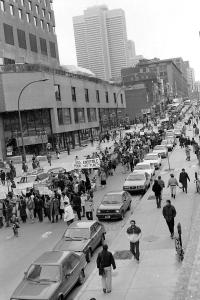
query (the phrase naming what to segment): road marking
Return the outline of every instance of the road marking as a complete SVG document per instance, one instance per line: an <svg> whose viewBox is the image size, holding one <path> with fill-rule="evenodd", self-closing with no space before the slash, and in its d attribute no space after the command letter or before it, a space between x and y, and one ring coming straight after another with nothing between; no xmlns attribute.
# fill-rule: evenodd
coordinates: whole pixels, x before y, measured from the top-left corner
<svg viewBox="0 0 200 300"><path fill-rule="evenodd" d="M49 231L48 231L46 232L43 234L42 234L41 238L47 238L53 233Z"/></svg>

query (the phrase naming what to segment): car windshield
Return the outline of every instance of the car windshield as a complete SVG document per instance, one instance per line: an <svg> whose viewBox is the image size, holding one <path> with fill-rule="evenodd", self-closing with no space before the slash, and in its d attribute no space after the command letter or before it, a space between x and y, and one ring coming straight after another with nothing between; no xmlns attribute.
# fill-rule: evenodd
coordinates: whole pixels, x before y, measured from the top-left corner
<svg viewBox="0 0 200 300"><path fill-rule="evenodd" d="M35 181L36 177L37 176L27 176L25 177L21 177L20 181L18 182L21 183L33 183Z"/></svg>
<svg viewBox="0 0 200 300"><path fill-rule="evenodd" d="M110 195L105 195L103 200L102 203L103 204L118 204L122 202L122 198L121 195L117 194L108 194Z"/></svg>
<svg viewBox="0 0 200 300"><path fill-rule="evenodd" d="M139 181L144 180L144 175L142 174L133 174L131 175L125 180L130 181Z"/></svg>
<svg viewBox="0 0 200 300"><path fill-rule="evenodd" d="M64 233L65 238L74 239L89 239L90 237L90 230L87 228L68 228L65 233L65 235Z"/></svg>
<svg viewBox="0 0 200 300"><path fill-rule="evenodd" d="M156 160L157 159L157 155L149 155L145 157L145 160Z"/></svg>
<svg viewBox="0 0 200 300"><path fill-rule="evenodd" d="M150 165L146 164L142 164L144 165L136 165L135 170L146 170L151 169Z"/></svg>
<svg viewBox="0 0 200 300"><path fill-rule="evenodd" d="M37 180L43 180L47 178L48 176L48 174L44 173L37 175Z"/></svg>
<svg viewBox="0 0 200 300"><path fill-rule="evenodd" d="M33 264L29 269L26 276L26 279L32 281L38 282L43 281L56 282L60 280L60 269L58 265L47 265Z"/></svg>

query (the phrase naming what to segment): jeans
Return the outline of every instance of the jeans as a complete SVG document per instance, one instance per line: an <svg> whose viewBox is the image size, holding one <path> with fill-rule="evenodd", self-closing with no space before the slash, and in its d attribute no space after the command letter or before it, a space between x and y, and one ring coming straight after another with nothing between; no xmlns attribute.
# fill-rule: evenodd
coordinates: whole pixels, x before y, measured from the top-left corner
<svg viewBox="0 0 200 300"><path fill-rule="evenodd" d="M88 220L93 220L93 213L91 212L86 212L86 216Z"/></svg>
<svg viewBox="0 0 200 300"><path fill-rule="evenodd" d="M138 261L139 259L139 254L140 256L139 249L139 241L138 241L134 243L132 242L130 242L130 251Z"/></svg>
<svg viewBox="0 0 200 300"><path fill-rule="evenodd" d="M174 196L175 198L176 192L176 186L171 186L173 185L170 186L172 198Z"/></svg>
<svg viewBox="0 0 200 300"><path fill-rule="evenodd" d="M104 268L105 273L106 274L102 275L102 288L106 290L107 291L111 291L112 287L112 277L111 270L111 266L107 267Z"/></svg>
<svg viewBox="0 0 200 300"><path fill-rule="evenodd" d="M166 222L168 226L169 230L172 236L173 234L174 236L174 218L169 221L166 220Z"/></svg>
<svg viewBox="0 0 200 300"><path fill-rule="evenodd" d="M155 194L157 207L158 208L162 207L161 206L161 194L157 194L156 196Z"/></svg>

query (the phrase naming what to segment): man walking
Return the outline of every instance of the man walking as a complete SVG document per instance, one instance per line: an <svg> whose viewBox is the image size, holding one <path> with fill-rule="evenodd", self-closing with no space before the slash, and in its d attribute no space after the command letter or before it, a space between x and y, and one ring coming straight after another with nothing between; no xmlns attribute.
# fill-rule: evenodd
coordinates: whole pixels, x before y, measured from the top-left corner
<svg viewBox="0 0 200 300"><path fill-rule="evenodd" d="M158 183L161 187L161 201L162 199L162 194L164 187L165 189L165 184L160 175L158 177Z"/></svg>
<svg viewBox="0 0 200 300"><path fill-rule="evenodd" d="M140 228L136 226L136 224L135 220L131 220L130 222L131 226L127 229L127 232L128 238L130 242L130 251L133 255L137 262L139 262L139 258L140 254L139 249L139 241L141 237L141 230Z"/></svg>
<svg viewBox="0 0 200 300"><path fill-rule="evenodd" d="M187 181L190 181L190 179L187 173L187 171L186 173L184 168L183 167L182 171L179 176L179 181L182 185L183 192L185 191L187 194Z"/></svg>
<svg viewBox="0 0 200 300"><path fill-rule="evenodd" d="M176 195L176 186L178 186L178 182L176 178L175 179L174 174L170 174L170 178L168 182L168 187L170 187L171 193L171 197L175 199Z"/></svg>
<svg viewBox="0 0 200 300"><path fill-rule="evenodd" d="M112 289L112 283L111 264L114 270L115 269L116 269L115 261L113 256L111 252L108 251L108 245L106 244L103 245L103 250L98 254L97 261L97 267L99 270L99 275L102 276L102 284L103 292L106 293L110 293Z"/></svg>
<svg viewBox="0 0 200 300"><path fill-rule="evenodd" d="M172 240L174 236L174 219L176 215L176 210L174 206L172 204L171 206L171 202L170 200L166 200L166 204L163 208L163 215L165 219L169 229L171 236Z"/></svg>

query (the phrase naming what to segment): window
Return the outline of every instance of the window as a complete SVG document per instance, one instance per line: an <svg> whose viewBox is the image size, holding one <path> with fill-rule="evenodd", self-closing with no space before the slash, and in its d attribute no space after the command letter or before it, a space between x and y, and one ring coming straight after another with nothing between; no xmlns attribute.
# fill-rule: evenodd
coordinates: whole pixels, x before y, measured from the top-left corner
<svg viewBox="0 0 200 300"><path fill-rule="evenodd" d="M89 91L86 87L85 89L85 101L88 102L89 102Z"/></svg>
<svg viewBox="0 0 200 300"><path fill-rule="evenodd" d="M50 53L51 57L56 58L56 48L55 43L50 41L49 43L50 49Z"/></svg>
<svg viewBox="0 0 200 300"><path fill-rule="evenodd" d="M48 12L48 17L50 21L51 19L51 12Z"/></svg>
<svg viewBox="0 0 200 300"><path fill-rule="evenodd" d="M74 108L74 115L75 123L84 123L85 121L85 119L84 108Z"/></svg>
<svg viewBox="0 0 200 300"><path fill-rule="evenodd" d="M38 52L37 41L36 36L32 34L29 34L30 47L31 51L37 53Z"/></svg>
<svg viewBox="0 0 200 300"><path fill-rule="evenodd" d="M117 99L115 91L113 94L114 98L114 103L117 103Z"/></svg>
<svg viewBox="0 0 200 300"><path fill-rule="evenodd" d="M42 54L47 56L47 44L45 39L41 38L40 39L40 44L41 52Z"/></svg>
<svg viewBox="0 0 200 300"><path fill-rule="evenodd" d="M22 9L18 9L19 18L22 20L23 15L22 14Z"/></svg>
<svg viewBox="0 0 200 300"><path fill-rule="evenodd" d="M24 6L25 6L25 0L21 0L21 5Z"/></svg>
<svg viewBox="0 0 200 300"><path fill-rule="evenodd" d="M71 109L69 108L58 108L57 111L58 117L58 121L59 125L67 125L71 124Z"/></svg>
<svg viewBox="0 0 200 300"><path fill-rule="evenodd" d="M30 1L28 1L28 7L31 12L32 9L32 2Z"/></svg>
<svg viewBox="0 0 200 300"><path fill-rule="evenodd" d="M17 28L18 43L19 47L23 49L27 49L26 40L26 38L25 31L18 29Z"/></svg>
<svg viewBox="0 0 200 300"><path fill-rule="evenodd" d="M96 90L96 99L99 104L100 101L100 97L99 90Z"/></svg>
<svg viewBox="0 0 200 300"><path fill-rule="evenodd" d="M54 86L55 94L56 101L61 101L61 97L60 86L59 84L55 84Z"/></svg>
<svg viewBox="0 0 200 300"><path fill-rule="evenodd" d="M1 10L5 12L5 1L4 0L0 0L0 6Z"/></svg>
<svg viewBox="0 0 200 300"><path fill-rule="evenodd" d="M27 22L30 23L30 14L28 13L26 13Z"/></svg>
<svg viewBox="0 0 200 300"><path fill-rule="evenodd" d="M40 21L41 27L44 31L44 20L41 19Z"/></svg>
<svg viewBox="0 0 200 300"><path fill-rule="evenodd" d="M4 29L4 33L5 41L7 44L14 45L14 38L13 31L13 27L7 24L3 23Z"/></svg>
<svg viewBox="0 0 200 300"><path fill-rule="evenodd" d="M51 28L49 23L47 23L47 28L48 32L51 32Z"/></svg>
<svg viewBox="0 0 200 300"><path fill-rule="evenodd" d="M10 5L10 13L13 17L14 15L14 6L12 5Z"/></svg>
<svg viewBox="0 0 200 300"><path fill-rule="evenodd" d="M36 4L35 9L38 16L39 13L39 6L37 5Z"/></svg>
<svg viewBox="0 0 200 300"><path fill-rule="evenodd" d="M107 90L105 93L106 101L107 104L109 101L109 96Z"/></svg>
<svg viewBox="0 0 200 300"><path fill-rule="evenodd" d="M34 16L33 18L34 20L34 25L37 26L37 21L38 23L37 19L38 18Z"/></svg>
<svg viewBox="0 0 200 300"><path fill-rule="evenodd" d="M88 122L93 122L97 121L96 112L96 108L87 108L87 114Z"/></svg>
<svg viewBox="0 0 200 300"><path fill-rule="evenodd" d="M46 13L45 9L42 9L42 16L45 17Z"/></svg>
<svg viewBox="0 0 200 300"><path fill-rule="evenodd" d="M121 94L121 104L123 104L123 94Z"/></svg>
<svg viewBox="0 0 200 300"><path fill-rule="evenodd" d="M76 102L76 87L72 86L71 88L72 100L72 101Z"/></svg>

